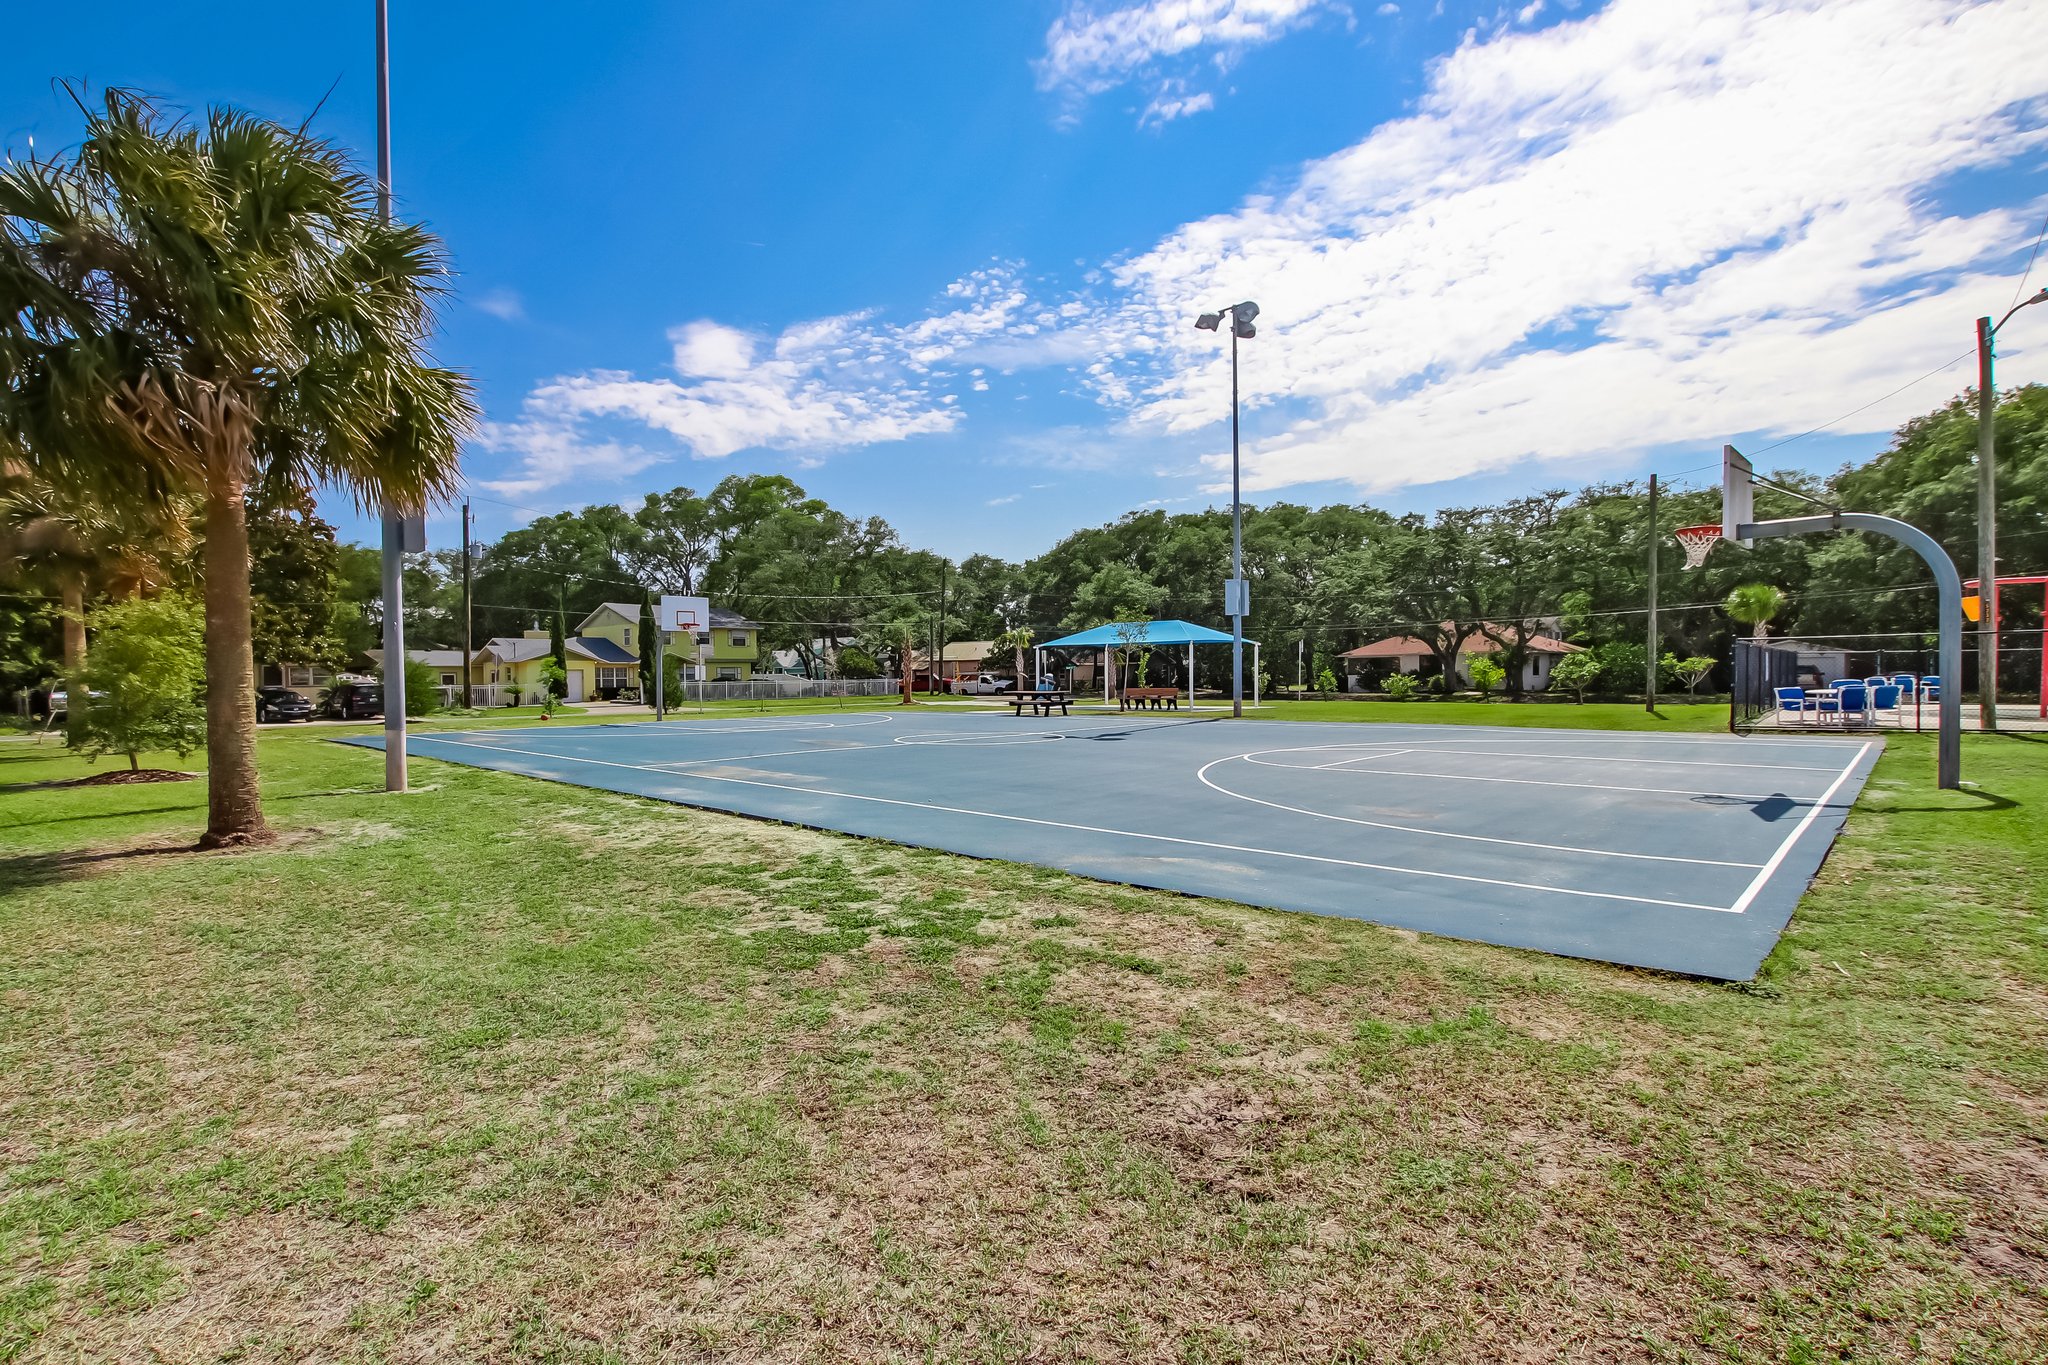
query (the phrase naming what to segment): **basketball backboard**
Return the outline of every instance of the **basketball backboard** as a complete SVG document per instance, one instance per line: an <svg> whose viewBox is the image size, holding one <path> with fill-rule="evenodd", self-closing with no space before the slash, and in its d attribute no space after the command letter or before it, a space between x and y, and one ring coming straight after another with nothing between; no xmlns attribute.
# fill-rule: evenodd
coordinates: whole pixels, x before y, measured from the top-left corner
<svg viewBox="0 0 2048 1365"><path fill-rule="evenodd" d="M709 606L707 598L699 596L663 594L658 609L661 628L667 632L693 633L705 630L709 625Z"/></svg>
<svg viewBox="0 0 2048 1365"><path fill-rule="evenodd" d="M1723 537L1750 548L1754 541L1738 536L1738 528L1755 522L1753 499L1754 493L1753 468L1749 460L1731 445L1724 445L1723 490Z"/></svg>

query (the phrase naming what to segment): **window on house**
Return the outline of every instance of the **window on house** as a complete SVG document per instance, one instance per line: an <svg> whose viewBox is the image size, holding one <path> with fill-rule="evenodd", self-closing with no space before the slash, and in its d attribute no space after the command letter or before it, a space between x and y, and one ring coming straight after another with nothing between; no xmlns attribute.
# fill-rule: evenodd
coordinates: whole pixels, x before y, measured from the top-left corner
<svg viewBox="0 0 2048 1365"><path fill-rule="evenodd" d="M728 633L731 645L736 648L744 648L747 644L747 634L742 631L733 631Z"/></svg>
<svg viewBox="0 0 2048 1365"><path fill-rule="evenodd" d="M633 648L633 641L634 627L629 625L624 628L623 635L623 643L626 648Z"/></svg>
<svg viewBox="0 0 2048 1365"><path fill-rule="evenodd" d="M623 688L629 685L629 669L622 666L599 666L596 670L596 686L600 689L614 689Z"/></svg>
<svg viewBox="0 0 2048 1365"><path fill-rule="evenodd" d="M443 672L441 675L441 684L445 686L452 686L457 684L457 675L452 672Z"/></svg>
<svg viewBox="0 0 2048 1365"><path fill-rule="evenodd" d="M696 632L695 639L696 644L700 646L707 646L712 644L712 637L709 631Z"/></svg>
<svg viewBox="0 0 2048 1365"><path fill-rule="evenodd" d="M739 680L739 670L735 667L720 667L717 671L715 680L723 682Z"/></svg>

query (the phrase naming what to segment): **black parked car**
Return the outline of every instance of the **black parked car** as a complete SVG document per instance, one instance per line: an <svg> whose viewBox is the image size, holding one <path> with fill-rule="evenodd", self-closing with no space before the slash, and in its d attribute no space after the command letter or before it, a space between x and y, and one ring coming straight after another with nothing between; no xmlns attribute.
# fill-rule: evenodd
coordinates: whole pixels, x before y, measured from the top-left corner
<svg viewBox="0 0 2048 1365"><path fill-rule="evenodd" d="M300 721L310 721L313 717L313 707L304 695L290 688L276 685L266 685L258 688L256 699L257 718L260 723Z"/></svg>
<svg viewBox="0 0 2048 1365"><path fill-rule="evenodd" d="M342 719L357 719L381 716L383 709L382 687L380 683L343 683L335 686L325 695L323 709L327 715Z"/></svg>

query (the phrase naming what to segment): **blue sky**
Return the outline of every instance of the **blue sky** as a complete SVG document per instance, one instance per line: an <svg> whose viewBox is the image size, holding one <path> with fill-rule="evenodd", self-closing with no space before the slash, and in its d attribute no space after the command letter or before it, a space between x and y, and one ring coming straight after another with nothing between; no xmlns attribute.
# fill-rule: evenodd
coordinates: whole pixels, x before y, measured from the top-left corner
<svg viewBox="0 0 2048 1365"><path fill-rule="evenodd" d="M1133 508L1228 502L1228 344L1189 325L1194 312L1245 297L1261 302L1260 336L1243 350L1247 496L1425 509L1650 470L1702 483L1724 439L1755 450L1869 407L1760 461L1826 468L1881 448L1886 431L1970 382L1969 361L1886 396L1970 350L1973 318L2009 306L2048 207L2048 26L2030 0L1649 0L1481 7L1455 1L1188 0L575 6L394 0L394 173L401 209L444 234L462 277L437 349L476 379L488 420L464 458L486 536L548 511L751 471L784 471L849 513L885 516L919 547L1020 558ZM0 146L66 147L78 123L55 77L136 86L187 108L218 101L303 120L368 156L373 143L371 4L40 7L10 17L0 57ZM2017 317L2002 338L2001 381L2048 379L2048 308ZM343 499L328 499L345 532L369 536Z"/></svg>

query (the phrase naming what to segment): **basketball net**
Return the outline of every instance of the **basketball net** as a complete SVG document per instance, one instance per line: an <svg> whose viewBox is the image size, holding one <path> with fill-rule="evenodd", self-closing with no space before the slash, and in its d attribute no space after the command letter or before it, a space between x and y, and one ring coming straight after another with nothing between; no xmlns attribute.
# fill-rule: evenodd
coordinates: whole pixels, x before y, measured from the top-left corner
<svg viewBox="0 0 2048 1365"><path fill-rule="evenodd" d="M1700 568L1714 547L1723 539L1723 528L1720 523L1681 528L1673 532L1685 555L1685 568L1689 570Z"/></svg>

